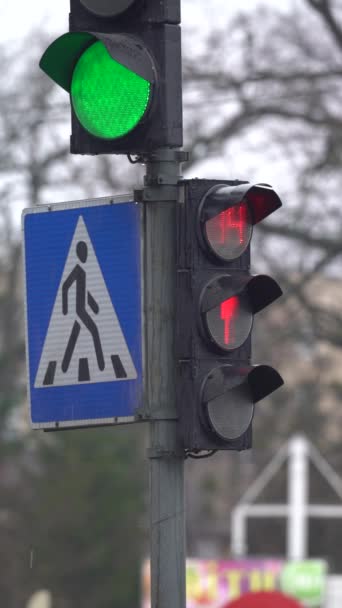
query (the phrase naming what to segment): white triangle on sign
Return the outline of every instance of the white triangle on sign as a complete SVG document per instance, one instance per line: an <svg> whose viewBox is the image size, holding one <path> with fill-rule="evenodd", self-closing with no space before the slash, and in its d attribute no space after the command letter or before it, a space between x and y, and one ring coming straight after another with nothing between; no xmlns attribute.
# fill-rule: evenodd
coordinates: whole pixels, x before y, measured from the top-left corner
<svg viewBox="0 0 342 608"><path fill-rule="evenodd" d="M35 380L35 388L45 388L49 387L137 379L137 373L111 299L88 232L82 216L80 216L73 236L54 304Z"/></svg>

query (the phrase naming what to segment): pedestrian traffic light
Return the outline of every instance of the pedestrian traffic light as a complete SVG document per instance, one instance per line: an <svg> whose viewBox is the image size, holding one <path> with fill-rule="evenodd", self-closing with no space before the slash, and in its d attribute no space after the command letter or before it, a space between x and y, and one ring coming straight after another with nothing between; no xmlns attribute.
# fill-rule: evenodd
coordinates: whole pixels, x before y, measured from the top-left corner
<svg viewBox="0 0 342 608"><path fill-rule="evenodd" d="M56 39L47 49L41 58L40 67L58 84L70 94L72 122L71 152L78 154L122 153L143 155L161 147L182 147L182 98L181 75L180 0L71 0L71 10L69 20L69 32Z"/></svg>
<svg viewBox="0 0 342 608"><path fill-rule="evenodd" d="M250 244L254 225L261 221L282 205L279 197L269 185L236 181L192 179L181 182L181 199L177 214L177 309L176 320L177 398L179 418L179 431L184 448L190 453L220 449L241 450L250 448L252 441L252 422L255 404L278 388L283 382L278 372L268 365L251 365L251 337L254 315L278 298L282 292L276 281L265 275L250 275Z"/></svg>

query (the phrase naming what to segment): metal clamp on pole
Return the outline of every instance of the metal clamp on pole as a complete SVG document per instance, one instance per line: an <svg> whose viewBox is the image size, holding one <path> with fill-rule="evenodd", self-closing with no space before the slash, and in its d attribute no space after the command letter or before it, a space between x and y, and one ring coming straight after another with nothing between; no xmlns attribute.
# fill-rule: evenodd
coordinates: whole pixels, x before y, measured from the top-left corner
<svg viewBox="0 0 342 608"><path fill-rule="evenodd" d="M150 448L146 451L149 459L170 458L168 459L177 458L184 458L184 450L169 450L159 447L152 447L154 448Z"/></svg>
<svg viewBox="0 0 342 608"><path fill-rule="evenodd" d="M178 183L180 178L179 173L179 169L180 163L189 161L189 153L185 151L169 149L161 149L152 153L147 157L142 157L140 161L146 164L146 174L144 177L144 189L134 190L134 197L137 202L175 202L177 198Z"/></svg>

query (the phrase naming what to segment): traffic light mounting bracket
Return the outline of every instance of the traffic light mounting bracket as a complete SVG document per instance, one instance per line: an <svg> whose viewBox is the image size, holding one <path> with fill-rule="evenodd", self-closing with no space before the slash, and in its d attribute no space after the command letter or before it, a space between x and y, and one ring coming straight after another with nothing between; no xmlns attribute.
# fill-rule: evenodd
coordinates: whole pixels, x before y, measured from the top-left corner
<svg viewBox="0 0 342 608"><path fill-rule="evenodd" d="M147 203L154 202L176 202L179 198L179 194L181 183L178 169L179 163L188 162L190 157L189 152L181 150L165 149L161 149L149 154L138 158L135 162L141 162L147 165L149 169L144 177L144 188L134 190L134 199L138 202L143 202ZM175 172L175 166L177 166L177 170Z"/></svg>

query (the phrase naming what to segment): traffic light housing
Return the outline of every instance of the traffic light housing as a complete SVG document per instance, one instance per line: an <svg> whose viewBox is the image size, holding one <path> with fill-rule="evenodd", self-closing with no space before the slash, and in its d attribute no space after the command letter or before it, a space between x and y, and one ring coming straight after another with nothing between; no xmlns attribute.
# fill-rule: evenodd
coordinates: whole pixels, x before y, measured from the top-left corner
<svg viewBox="0 0 342 608"><path fill-rule="evenodd" d="M69 19L69 32L56 39L47 49L41 58L40 67L58 84L70 94L72 127L71 140L71 152L77 154L147 154L161 147L182 147L181 37L180 30L180 0L71 0L71 9Z"/></svg>
<svg viewBox="0 0 342 608"><path fill-rule="evenodd" d="M250 243L254 226L282 205L279 197L269 185L236 181L192 179L181 182L181 198L177 213L177 307L176 318L177 400L179 419L179 431L183 446L189 452L224 449L243 450L252 446L252 423L255 404L278 388L284 382L278 372L268 365L251 365L251 338L254 315L278 298L282 292L276 281L265 275L250 275Z"/></svg>

